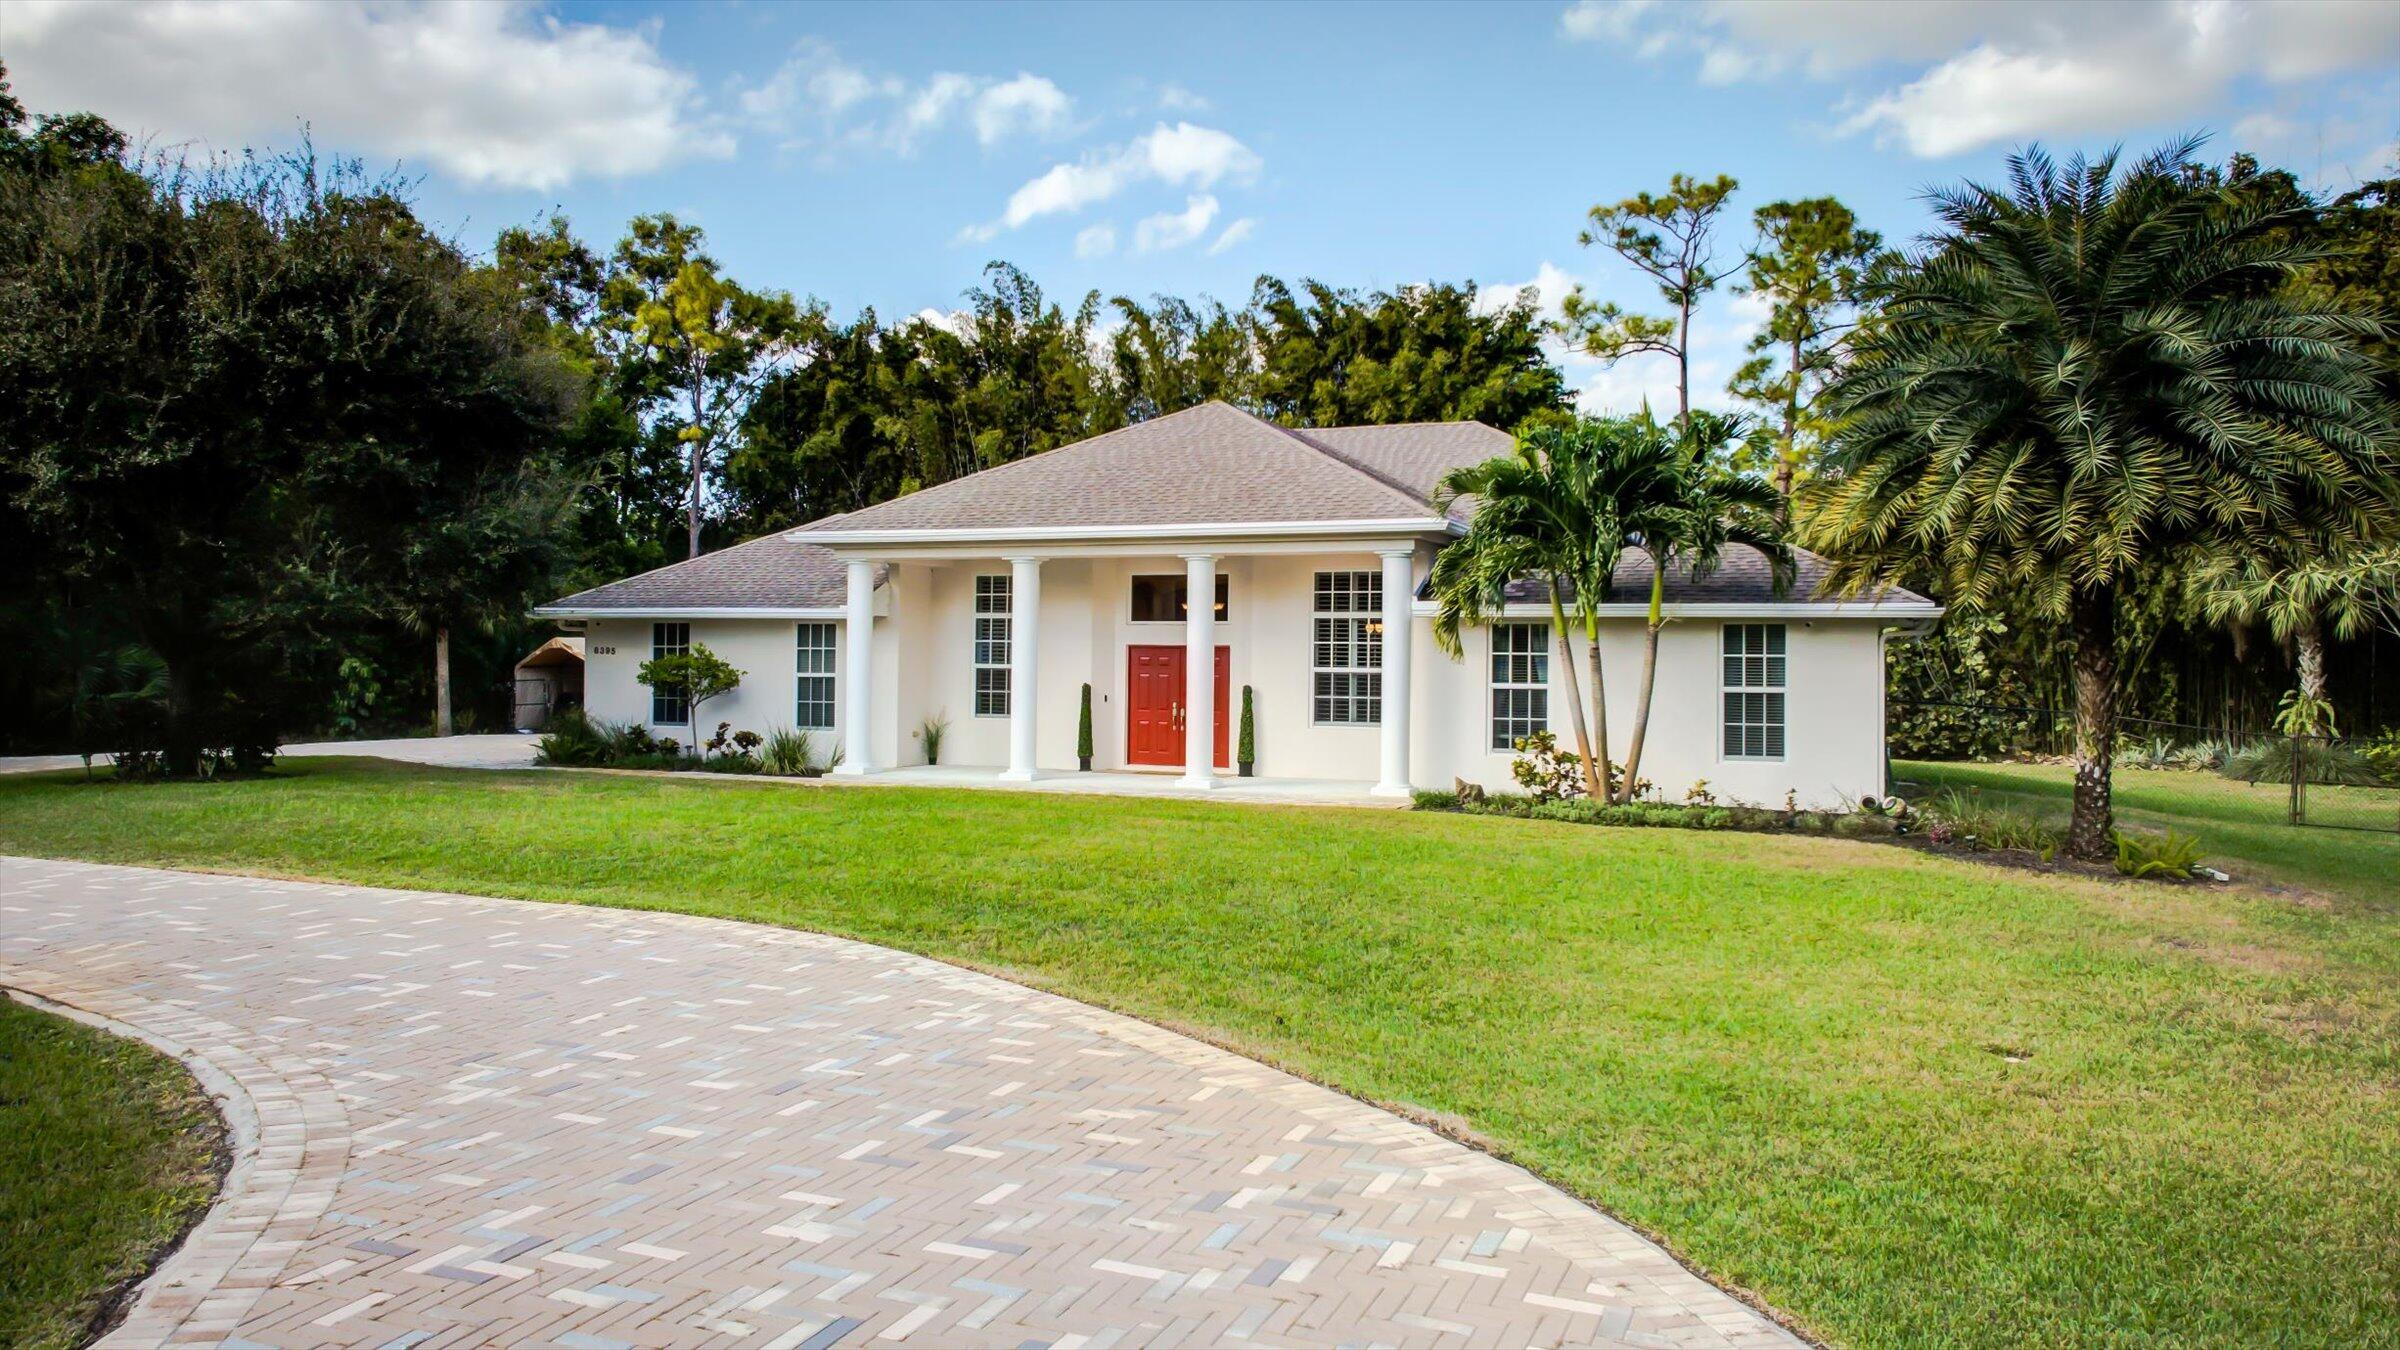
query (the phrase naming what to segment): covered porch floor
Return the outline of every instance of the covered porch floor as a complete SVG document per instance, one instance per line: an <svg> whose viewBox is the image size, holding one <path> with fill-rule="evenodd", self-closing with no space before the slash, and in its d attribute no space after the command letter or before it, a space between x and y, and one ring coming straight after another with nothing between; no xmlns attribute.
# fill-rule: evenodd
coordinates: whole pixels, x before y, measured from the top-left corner
<svg viewBox="0 0 2400 1350"><path fill-rule="evenodd" d="M923 786L1092 795L1137 796L1232 802L1391 807L1408 806L1408 799L1375 795L1373 781L1221 776L1212 789L1198 790L1182 786L1177 772L1099 771L1088 772L1044 771L1031 781L1004 780L1002 766L941 765L878 769L862 775L827 777L816 781L826 784Z"/></svg>

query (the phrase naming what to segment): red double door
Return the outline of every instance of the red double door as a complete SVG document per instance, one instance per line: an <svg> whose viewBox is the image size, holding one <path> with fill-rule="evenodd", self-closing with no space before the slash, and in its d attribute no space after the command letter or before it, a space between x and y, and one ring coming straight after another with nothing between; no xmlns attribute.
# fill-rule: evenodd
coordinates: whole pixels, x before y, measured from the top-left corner
<svg viewBox="0 0 2400 1350"><path fill-rule="evenodd" d="M1186 758L1186 650L1184 646L1129 646L1128 764L1150 766L1183 766ZM1217 767L1229 767L1229 647L1217 646L1214 655L1214 756Z"/></svg>

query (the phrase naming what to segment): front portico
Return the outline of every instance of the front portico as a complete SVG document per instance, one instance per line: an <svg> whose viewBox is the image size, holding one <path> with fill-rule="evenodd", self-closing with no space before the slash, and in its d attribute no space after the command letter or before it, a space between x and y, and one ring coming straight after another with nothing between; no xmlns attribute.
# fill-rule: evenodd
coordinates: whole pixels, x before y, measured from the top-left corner
<svg viewBox="0 0 2400 1350"><path fill-rule="evenodd" d="M924 766L923 723L946 722L940 766L992 772L996 782L1026 783L1075 774L1085 686L1090 688L1094 771L1142 775L1190 792L1236 786L1244 689L1251 691L1257 777L1357 785L1356 791L1404 798L1409 790L1408 679L1393 675L1415 650L1410 602L1433 543L1379 521L1380 529L1337 540L1230 536L1125 540L942 540L850 542L845 531L810 531L810 542L844 556L844 575L860 584L844 609L867 611L871 640L846 643L841 719L849 745L871 744L886 754L845 757L843 776L883 775Z"/></svg>

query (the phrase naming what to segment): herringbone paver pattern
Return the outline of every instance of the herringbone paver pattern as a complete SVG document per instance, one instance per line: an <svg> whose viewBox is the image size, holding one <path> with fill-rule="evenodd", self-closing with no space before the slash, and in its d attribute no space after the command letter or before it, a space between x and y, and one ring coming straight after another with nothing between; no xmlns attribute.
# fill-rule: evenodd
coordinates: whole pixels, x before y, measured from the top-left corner
<svg viewBox="0 0 2400 1350"><path fill-rule="evenodd" d="M209 1222L152 1286L116 1340L122 1344L684 1346L1282 1344L1768 1344L1791 1338L1633 1233L1522 1172L1377 1109L1149 1025L934 961L854 942L725 921L420 893L0 859L0 982L145 1029L237 1080L258 1116L257 1145Z"/></svg>

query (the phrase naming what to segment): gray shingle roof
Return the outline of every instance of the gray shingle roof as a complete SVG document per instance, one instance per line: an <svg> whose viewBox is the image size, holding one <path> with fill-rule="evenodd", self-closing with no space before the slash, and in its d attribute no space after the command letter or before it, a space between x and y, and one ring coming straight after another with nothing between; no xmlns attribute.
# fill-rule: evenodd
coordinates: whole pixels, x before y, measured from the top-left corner
<svg viewBox="0 0 2400 1350"><path fill-rule="evenodd" d="M803 530L904 531L1309 522L1429 518L1433 514L1424 493L1405 487L1442 453L1414 445L1413 428L1345 428L1343 452L1220 402L1211 402L954 480L891 501L805 526ZM1391 457L1403 473L1387 477L1363 465L1384 455L1359 449L1361 441L1391 444ZM1478 429L1505 446L1506 434Z"/></svg>
<svg viewBox="0 0 2400 1350"><path fill-rule="evenodd" d="M1209 403L940 485L875 506L758 539L552 601L544 611L645 613L708 609L839 609L847 598L844 567L829 549L801 541L810 531L919 531L1091 526L1161 526L1430 518L1439 479L1449 471L1508 452L1511 436L1475 422L1289 430L1222 403ZM1667 578L1669 603L1751 604L1811 599L1826 570L1823 560L1802 552L1796 583L1777 598L1763 555L1737 545L1714 574L1695 583L1685 568ZM1646 602L1651 570L1645 556L1631 555L1616 571L1614 599L1624 603ZM1508 591L1514 601L1542 602L1547 592L1536 582L1521 582ZM1894 591L1887 602L1929 604L1911 592ZM1449 515L1463 523L1474 503L1454 502Z"/></svg>
<svg viewBox="0 0 2400 1350"><path fill-rule="evenodd" d="M1507 433L1480 422L1463 422L1309 429L1294 433L1428 502L1436 495L1441 479L1453 469L1471 466L1511 452L1515 439ZM1472 513L1472 502L1464 499L1453 503L1448 515L1463 523Z"/></svg>
<svg viewBox="0 0 2400 1350"><path fill-rule="evenodd" d="M839 609L846 603L846 568L832 552L819 546L797 542L780 532L564 597L541 607L546 610L619 610L631 613L720 608L767 609Z"/></svg>
<svg viewBox="0 0 2400 1350"><path fill-rule="evenodd" d="M1729 545L1724 551L1717 569L1695 582L1687 565L1670 567L1662 595L1666 604L1750 604L1813 601L1830 567L1822 557L1797 548L1794 581L1780 597L1772 586L1772 571L1764 554L1746 545ZM1610 604L1647 604L1654 566L1646 554L1628 553L1615 568ZM1511 583L1506 594L1511 603L1548 603L1547 582L1531 579ZM1924 596L1896 587L1879 597L1884 604L1932 604Z"/></svg>

